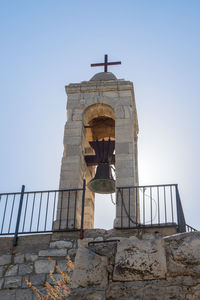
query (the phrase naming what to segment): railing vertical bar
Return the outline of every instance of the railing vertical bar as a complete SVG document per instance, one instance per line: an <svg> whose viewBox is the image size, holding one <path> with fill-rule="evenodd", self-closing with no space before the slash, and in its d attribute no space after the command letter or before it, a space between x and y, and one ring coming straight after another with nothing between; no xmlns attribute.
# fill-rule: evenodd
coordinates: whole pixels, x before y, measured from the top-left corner
<svg viewBox="0 0 200 300"><path fill-rule="evenodd" d="M10 232L10 228L12 219L13 211L15 199L16 194L14 194L12 204L11 212L9 224L8 233Z"/></svg>
<svg viewBox="0 0 200 300"><path fill-rule="evenodd" d="M3 230L3 229L5 217L7 206L8 199L8 195L7 193L6 199L6 203L5 204L3 217L1 231L2 234Z"/></svg>
<svg viewBox="0 0 200 300"><path fill-rule="evenodd" d="M76 227L76 215L77 201L77 189L75 192L75 200L74 213L74 230Z"/></svg>
<svg viewBox="0 0 200 300"><path fill-rule="evenodd" d="M71 195L70 196L70 191L68 191L67 207L67 211L66 222L66 228L68 228L69 216L70 201Z"/></svg>
<svg viewBox="0 0 200 300"><path fill-rule="evenodd" d="M136 194L136 227L138 224L138 210L137 209L138 205L137 201L138 203L137 191L137 187L135 188ZM130 213L129 214L130 216Z"/></svg>
<svg viewBox="0 0 200 300"><path fill-rule="evenodd" d="M165 215L165 223L167 223L167 215L166 202L166 190L164 185L164 201Z"/></svg>
<svg viewBox="0 0 200 300"><path fill-rule="evenodd" d="M157 187L157 191L158 205L158 223L160 226L160 204L159 191L159 187Z"/></svg>
<svg viewBox="0 0 200 300"><path fill-rule="evenodd" d="M178 185L176 185L176 201L177 211L177 215L178 231L179 233L186 232L186 224L184 215L182 206L179 193L178 189Z"/></svg>
<svg viewBox="0 0 200 300"><path fill-rule="evenodd" d="M171 205L172 218L172 222L174 222L174 215L173 202L172 188L172 186L170 186L170 191Z"/></svg>
<svg viewBox="0 0 200 300"><path fill-rule="evenodd" d="M49 192L47 193L47 197L46 210L45 223L44 231L46 231L47 218L48 214L49 198Z"/></svg>
<svg viewBox="0 0 200 300"><path fill-rule="evenodd" d="M21 192L19 205L18 212L16 225L14 238L13 243L14 247L15 246L17 245L18 233L20 221L22 208L23 203L23 199L24 195L25 187L23 184L22 187Z"/></svg>
<svg viewBox="0 0 200 300"><path fill-rule="evenodd" d="M27 207L29 194L27 193L26 201L24 214L24 218L23 223L22 232L24 232L25 221L26 217Z"/></svg>
<svg viewBox="0 0 200 300"><path fill-rule="evenodd" d="M151 224L152 226L152 221L153 223L152 218L152 187L150 187L150 206L151 220Z"/></svg>
<svg viewBox="0 0 200 300"><path fill-rule="evenodd" d="M54 202L53 207L52 220L52 228L53 230L53 225L55 212L55 208L56 196L56 191L54 194Z"/></svg>
<svg viewBox="0 0 200 300"><path fill-rule="evenodd" d="M82 197L82 205L81 218L81 222L80 235L80 239L83 239L84 235L83 231L84 229L84 216L85 200L85 195L86 185L86 181L84 178L83 182L83 186Z"/></svg>
<svg viewBox="0 0 200 300"><path fill-rule="evenodd" d="M130 202L130 187L129 189L129 194L128 192L129 202L129 215L131 215ZM130 227L130 217L129 219L129 229Z"/></svg>
<svg viewBox="0 0 200 300"><path fill-rule="evenodd" d="M60 213L59 226L59 231L61 227L61 223L62 211L62 206L63 202L62 204L63 200L63 191L61 191L61 202Z"/></svg>
<svg viewBox="0 0 200 300"><path fill-rule="evenodd" d="M35 194L37 193L34 193L32 205L32 210L30 224L30 230L29 230L31 233L32 223L33 219L33 215L35 203Z"/></svg>
<svg viewBox="0 0 200 300"><path fill-rule="evenodd" d="M143 225L145 225L145 189L143 186Z"/></svg>
<svg viewBox="0 0 200 300"><path fill-rule="evenodd" d="M41 191L40 197L39 210L38 218L37 227L37 232L39 228L40 217L41 209L42 197L43 193Z"/></svg>

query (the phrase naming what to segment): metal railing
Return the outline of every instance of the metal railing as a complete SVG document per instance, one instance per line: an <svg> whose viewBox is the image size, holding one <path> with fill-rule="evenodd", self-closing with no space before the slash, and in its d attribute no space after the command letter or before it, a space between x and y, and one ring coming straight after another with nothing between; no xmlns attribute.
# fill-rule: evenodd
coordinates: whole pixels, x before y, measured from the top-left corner
<svg viewBox="0 0 200 300"><path fill-rule="evenodd" d="M17 245L17 235L46 233L50 232L80 230L80 236L83 237L84 219L85 188L85 179L82 188L76 189L37 191L25 192L25 186L22 186L21 192L11 193L4 193L0 194L0 236L14 236L14 245ZM194 228L186 224L177 184L169 184L167 185L154 185L144 186L124 187L116 188L117 216L121 221L116 228L128 229L133 228L160 227L173 226L177 227L177 232L196 231ZM79 223L77 223L77 214L79 217Z"/></svg>
<svg viewBox="0 0 200 300"><path fill-rule="evenodd" d="M83 188L75 189L52 190L42 191L36 191L26 192L24 184L22 187L21 192L11 193L4 193L0 194L0 235L9 236L14 236L14 245L16 245L18 235L21 234L45 233L57 231L78 230L83 230L84 218L85 183L85 179L83 183ZM81 221L78 225L76 220L78 205L79 201L79 209L81 217ZM64 221L62 213L65 208L66 214ZM72 219L69 225L69 209L70 211L70 217Z"/></svg>
<svg viewBox="0 0 200 300"><path fill-rule="evenodd" d="M186 225L186 232L193 232L198 231L196 229L191 226L187 224Z"/></svg>
<svg viewBox="0 0 200 300"><path fill-rule="evenodd" d="M120 209L120 224L117 228L134 228L162 226L177 226L177 232L186 232L186 224L179 193L177 184L169 184L167 185L153 185L145 186L123 187L117 188L117 193L116 200Z"/></svg>

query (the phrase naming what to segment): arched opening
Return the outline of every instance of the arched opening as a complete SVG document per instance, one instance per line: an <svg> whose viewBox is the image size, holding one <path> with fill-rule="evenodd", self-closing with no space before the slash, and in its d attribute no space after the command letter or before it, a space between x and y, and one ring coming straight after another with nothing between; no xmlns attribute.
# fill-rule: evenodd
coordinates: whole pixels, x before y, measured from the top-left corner
<svg viewBox="0 0 200 300"><path fill-rule="evenodd" d="M86 109L83 117L85 130L86 130L84 146L85 154L84 153L88 171L86 178L87 185L94 176L95 176L96 168L98 164L98 161L95 157L95 153L94 149L91 145L91 142L97 142L110 141L114 146L115 140L115 117L114 112L111 106L104 104L94 104ZM95 211L95 227L107 228L113 228L113 222L115 214L115 210L114 206L111 201L111 196L109 195L95 193L92 193L93 202L93 208ZM86 194L89 195L88 199L91 198L91 191L87 188ZM86 210L90 210L89 207L89 202L88 205L86 204ZM85 217L89 216L86 211ZM87 222L85 222L85 227L87 227ZM113 158L112 164L114 164L114 160ZM86 201L87 203L87 195L86 197Z"/></svg>

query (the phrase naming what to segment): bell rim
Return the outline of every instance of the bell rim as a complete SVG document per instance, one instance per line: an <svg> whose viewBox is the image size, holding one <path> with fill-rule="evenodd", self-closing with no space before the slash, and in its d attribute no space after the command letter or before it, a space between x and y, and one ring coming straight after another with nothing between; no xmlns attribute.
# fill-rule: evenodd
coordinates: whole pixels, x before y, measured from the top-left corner
<svg viewBox="0 0 200 300"><path fill-rule="evenodd" d="M116 191L115 186L115 180L113 179L92 179L88 184L87 186L89 189L91 191L98 194L111 194L115 193L115 189ZM107 181L114 183L114 191L112 192L99 192L95 191L92 189L91 188L91 183L97 180L104 181L105 181L109 182Z"/></svg>

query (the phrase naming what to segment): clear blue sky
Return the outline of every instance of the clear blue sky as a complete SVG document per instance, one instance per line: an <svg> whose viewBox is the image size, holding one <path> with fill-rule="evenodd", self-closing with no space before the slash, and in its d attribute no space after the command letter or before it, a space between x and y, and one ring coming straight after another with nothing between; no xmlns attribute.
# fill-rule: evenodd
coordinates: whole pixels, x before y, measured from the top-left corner
<svg viewBox="0 0 200 300"><path fill-rule="evenodd" d="M160 0L102 1L38 0L0 0L0 84L1 90L0 145L0 192L19 191L22 184L26 184L26 190L49 189L58 187L62 149L63 132L66 119L66 98L64 86L70 83L88 80L101 69L90 69L90 63L103 61L103 54L108 54L111 60L122 60L122 66L114 66L110 69L117 77L133 81L134 83L140 131L139 136L139 164L140 184L178 183L187 221L192 226L200 228L199 219L200 198L199 194L200 150L200 116L200 0ZM109 206L111 201L107 199L108 215L100 211L101 204L96 218L102 222L95 226L105 227L101 219L112 220L114 208Z"/></svg>

